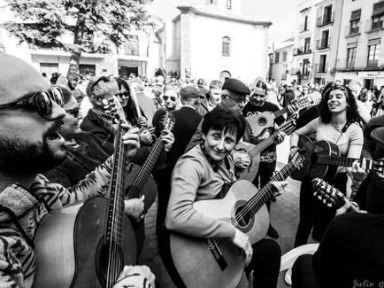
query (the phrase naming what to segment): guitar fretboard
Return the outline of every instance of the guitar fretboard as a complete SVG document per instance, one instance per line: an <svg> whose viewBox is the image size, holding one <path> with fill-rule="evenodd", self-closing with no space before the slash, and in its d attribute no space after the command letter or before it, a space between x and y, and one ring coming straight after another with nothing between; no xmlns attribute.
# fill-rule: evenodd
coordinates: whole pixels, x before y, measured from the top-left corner
<svg viewBox="0 0 384 288"><path fill-rule="evenodd" d="M144 187L153 169L164 147L164 145L160 138L155 143L150 153L135 179L133 183L126 196L128 199L137 198Z"/></svg>
<svg viewBox="0 0 384 288"><path fill-rule="evenodd" d="M257 212L265 203L273 198L275 190L274 186L269 183L264 186L261 190L248 201L243 210L249 217L253 217ZM294 160L285 166L271 178L271 182L274 181L282 181L286 179L297 167L299 165L297 161ZM298 155L300 158L299 162L302 160L302 156Z"/></svg>
<svg viewBox="0 0 384 288"><path fill-rule="evenodd" d="M366 169L371 170L374 164L372 160L364 158L359 159L337 156L333 156L319 155L314 157L314 161L316 164L331 165L336 166L351 167L354 162L358 161L363 164L364 163L366 167Z"/></svg>

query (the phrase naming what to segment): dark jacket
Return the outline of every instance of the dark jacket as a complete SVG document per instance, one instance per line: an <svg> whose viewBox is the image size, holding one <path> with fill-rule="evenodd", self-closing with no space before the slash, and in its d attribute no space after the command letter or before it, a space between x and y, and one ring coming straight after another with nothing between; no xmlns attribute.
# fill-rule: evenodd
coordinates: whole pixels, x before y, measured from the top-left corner
<svg viewBox="0 0 384 288"><path fill-rule="evenodd" d="M185 149L191 139L199 124L202 118L202 116L198 113L191 107L182 107L177 110L172 112L175 117L175 125L173 131L175 141L171 149L167 155L167 162L169 166L173 168L177 161L180 156L184 154ZM160 122L163 115L166 113L165 110L158 110L155 115L153 119L153 126L160 130L161 128Z"/></svg>

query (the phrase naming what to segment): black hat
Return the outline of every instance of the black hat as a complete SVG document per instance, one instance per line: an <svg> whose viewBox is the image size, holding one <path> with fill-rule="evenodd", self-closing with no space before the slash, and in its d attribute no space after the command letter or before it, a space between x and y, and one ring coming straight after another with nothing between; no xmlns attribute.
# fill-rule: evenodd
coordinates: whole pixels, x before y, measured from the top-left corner
<svg viewBox="0 0 384 288"><path fill-rule="evenodd" d="M237 79L233 78L226 78L224 83L222 87L222 89L226 89L235 93L240 94L247 95L251 93L251 92L247 86L244 83Z"/></svg>
<svg viewBox="0 0 384 288"><path fill-rule="evenodd" d="M201 94L200 90L197 88L193 86L186 86L180 89L180 95L182 99L199 98Z"/></svg>
<svg viewBox="0 0 384 288"><path fill-rule="evenodd" d="M378 142L383 145L384 145L384 127L380 127L375 129L371 132L371 137Z"/></svg>

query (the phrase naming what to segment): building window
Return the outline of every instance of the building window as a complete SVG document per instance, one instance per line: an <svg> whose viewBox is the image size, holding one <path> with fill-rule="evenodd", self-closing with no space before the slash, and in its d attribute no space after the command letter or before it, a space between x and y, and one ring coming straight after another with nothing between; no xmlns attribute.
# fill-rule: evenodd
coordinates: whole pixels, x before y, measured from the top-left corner
<svg viewBox="0 0 384 288"><path fill-rule="evenodd" d="M287 61L287 53L285 50L282 55L282 60L283 62Z"/></svg>
<svg viewBox="0 0 384 288"><path fill-rule="evenodd" d="M302 76L304 79L308 79L308 77L310 73L310 63L309 59L304 59L303 62L302 69L302 73L301 71Z"/></svg>
<svg viewBox="0 0 384 288"><path fill-rule="evenodd" d="M327 55L320 55L320 59L319 68L318 72L321 73L325 73L327 68L326 65L326 61Z"/></svg>
<svg viewBox="0 0 384 288"><path fill-rule="evenodd" d="M372 30L379 29L383 28L384 16L384 15L379 15L381 16L373 16L372 19Z"/></svg>
<svg viewBox="0 0 384 288"><path fill-rule="evenodd" d="M277 51L275 54L275 63L279 63L279 57L280 55Z"/></svg>
<svg viewBox="0 0 384 288"><path fill-rule="evenodd" d="M368 46L368 55L367 64L368 68L377 68L378 64L378 59L380 47L380 44L378 43L374 44L372 44Z"/></svg>
<svg viewBox="0 0 384 288"><path fill-rule="evenodd" d="M96 74L96 65L86 64L80 64L79 67L79 74L83 75L84 76L88 75L91 76L95 76Z"/></svg>
<svg viewBox="0 0 384 288"><path fill-rule="evenodd" d="M311 38L309 37L307 38L305 38L304 43L304 53L309 53L311 52L310 45Z"/></svg>
<svg viewBox="0 0 384 288"><path fill-rule="evenodd" d="M349 69L354 69L354 67L356 56L356 52L357 48L356 47L352 47L347 49L347 57L346 68Z"/></svg>
<svg viewBox="0 0 384 288"><path fill-rule="evenodd" d="M323 20L323 24L325 25L331 23L333 19L332 18L332 5L329 5L324 8Z"/></svg>
<svg viewBox="0 0 384 288"><path fill-rule="evenodd" d="M226 2L226 6L227 10L232 10L232 0L227 0Z"/></svg>
<svg viewBox="0 0 384 288"><path fill-rule="evenodd" d="M304 30L302 31L308 31L308 15L306 15L304 19Z"/></svg>
<svg viewBox="0 0 384 288"><path fill-rule="evenodd" d="M330 43L329 30L325 30L323 31L322 32L321 40L320 42L318 47L320 48L318 49L323 49L328 48Z"/></svg>
<svg viewBox="0 0 384 288"><path fill-rule="evenodd" d="M222 39L222 56L224 56L229 57L230 55L230 37L226 36L225 35Z"/></svg>
<svg viewBox="0 0 384 288"><path fill-rule="evenodd" d="M383 28L384 14L384 1L382 1L377 3L373 5L372 22L372 30L377 29Z"/></svg>
<svg viewBox="0 0 384 288"><path fill-rule="evenodd" d="M359 26L361 14L361 9L357 9L359 10L352 11L350 21L350 35L359 33Z"/></svg>

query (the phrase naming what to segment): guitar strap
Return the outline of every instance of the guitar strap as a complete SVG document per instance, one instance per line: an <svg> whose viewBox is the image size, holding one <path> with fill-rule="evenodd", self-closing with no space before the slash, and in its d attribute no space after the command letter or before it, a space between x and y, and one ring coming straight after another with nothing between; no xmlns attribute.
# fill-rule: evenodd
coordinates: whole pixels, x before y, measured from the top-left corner
<svg viewBox="0 0 384 288"><path fill-rule="evenodd" d="M339 136L336 142L334 143L336 144L338 143L343 133L345 133L349 127L352 123L352 122L347 121L343 128L342 128Z"/></svg>

